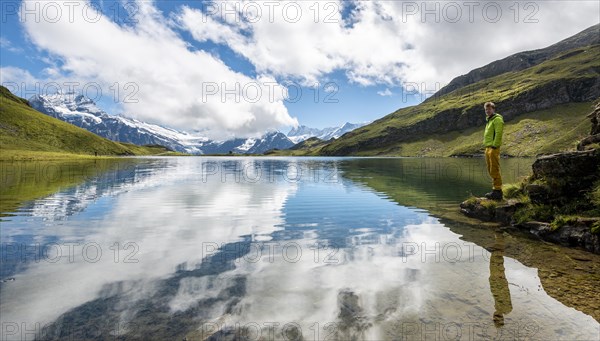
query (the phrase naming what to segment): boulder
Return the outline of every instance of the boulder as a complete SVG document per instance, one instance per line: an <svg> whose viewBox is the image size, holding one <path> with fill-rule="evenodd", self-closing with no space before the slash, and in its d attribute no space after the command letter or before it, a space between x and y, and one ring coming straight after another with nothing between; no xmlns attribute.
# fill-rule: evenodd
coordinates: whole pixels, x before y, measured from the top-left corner
<svg viewBox="0 0 600 341"><path fill-rule="evenodd" d="M591 150L567 152L541 156L533 163L532 168L533 173L532 180L540 179L547 183L552 189L551 195L571 197L580 195L581 190L589 190L592 186L594 181L600 180L600 149L593 149Z"/></svg>
<svg viewBox="0 0 600 341"><path fill-rule="evenodd" d="M578 218L577 220L555 229L552 228L551 224L543 222L532 221L517 225L518 228L523 229L543 240L570 247L580 247L590 252L600 254L600 235L596 233L591 233L591 227L593 223L600 219L596 218Z"/></svg>

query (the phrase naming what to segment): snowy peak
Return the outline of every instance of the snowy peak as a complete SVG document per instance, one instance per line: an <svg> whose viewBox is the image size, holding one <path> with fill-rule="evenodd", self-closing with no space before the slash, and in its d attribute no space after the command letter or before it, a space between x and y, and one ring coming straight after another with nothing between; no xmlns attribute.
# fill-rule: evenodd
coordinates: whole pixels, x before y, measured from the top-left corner
<svg viewBox="0 0 600 341"><path fill-rule="evenodd" d="M269 150L274 149L278 149L282 150L291 148L295 143L291 140L284 134L278 131L273 131L265 134L262 138L255 141L252 147L248 149L248 153L252 153L261 154Z"/></svg>
<svg viewBox="0 0 600 341"><path fill-rule="evenodd" d="M312 137L316 137L322 140L329 140L333 138L336 139L344 134L353 130L361 127L369 123L368 122L355 124L347 122L339 127L330 127L322 129L312 128L302 125L296 128L292 128L287 135L294 143L299 143L308 139Z"/></svg>
<svg viewBox="0 0 600 341"><path fill-rule="evenodd" d="M200 153L196 145L208 139L198 136L194 136L172 129L121 116L110 115L98 107L94 101L84 96L70 93L59 93L51 95L36 95L29 99L30 103L33 108L48 115L62 120L114 141L130 143L141 145L155 144L164 146L176 151L191 153Z"/></svg>

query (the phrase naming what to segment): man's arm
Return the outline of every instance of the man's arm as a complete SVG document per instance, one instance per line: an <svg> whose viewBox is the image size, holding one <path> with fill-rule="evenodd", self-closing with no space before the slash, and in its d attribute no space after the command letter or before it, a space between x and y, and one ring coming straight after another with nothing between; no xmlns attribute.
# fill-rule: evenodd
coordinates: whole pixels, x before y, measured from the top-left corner
<svg viewBox="0 0 600 341"><path fill-rule="evenodd" d="M495 148L499 148L500 147L502 143L502 139L504 123L503 118L499 117L498 117L493 121L495 134L494 139L492 146Z"/></svg>

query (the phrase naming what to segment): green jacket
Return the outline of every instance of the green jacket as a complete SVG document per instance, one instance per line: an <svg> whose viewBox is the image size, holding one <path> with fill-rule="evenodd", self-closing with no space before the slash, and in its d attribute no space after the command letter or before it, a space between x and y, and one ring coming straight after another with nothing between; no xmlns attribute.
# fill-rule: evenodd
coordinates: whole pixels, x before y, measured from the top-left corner
<svg viewBox="0 0 600 341"><path fill-rule="evenodd" d="M503 118L500 114L496 113L490 117L491 118L486 117L486 121L487 121L484 133L483 145L486 147L500 147L502 143L502 139L504 123Z"/></svg>

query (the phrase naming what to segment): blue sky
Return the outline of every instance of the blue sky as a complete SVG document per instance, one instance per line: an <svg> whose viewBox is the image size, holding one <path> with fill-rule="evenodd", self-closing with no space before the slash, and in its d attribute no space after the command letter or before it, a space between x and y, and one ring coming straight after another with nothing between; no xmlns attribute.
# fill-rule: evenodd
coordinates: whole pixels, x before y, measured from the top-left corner
<svg viewBox="0 0 600 341"><path fill-rule="evenodd" d="M48 7L48 2L30 0L26 5L20 1L2 1L0 61L2 83L24 97L43 91L33 84L93 84L92 95L98 87L104 96L95 98L106 111L113 114L122 113L147 121L186 130L202 130L215 136L250 136L272 129L288 130L295 123L320 128L351 122L372 121L405 106L415 105L454 77L518 51L545 47L600 22L600 4L589 1L574 2L568 12L564 2L545 2L532 9L524 2L513 8L503 4L491 9L481 4L482 11L475 10L472 18L464 13L467 8L452 8L443 3L430 2L425 9L420 2L380 1L282 2L271 6L251 1L134 1L82 0L73 7L67 7L59 1L56 7ZM276 84L279 90L289 85L291 99L268 98L265 84ZM236 84L244 89L257 90L253 83L260 84L260 96L240 95L241 100L235 101ZM491 18L493 10L501 10L502 16ZM98 21L89 18L96 13ZM416 83L422 92L414 91Z"/></svg>

